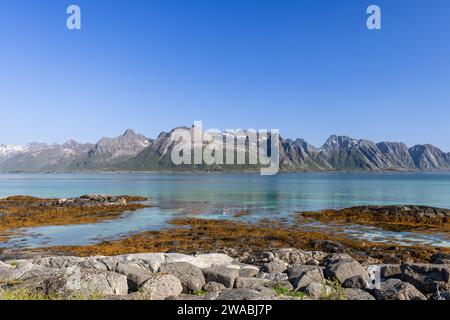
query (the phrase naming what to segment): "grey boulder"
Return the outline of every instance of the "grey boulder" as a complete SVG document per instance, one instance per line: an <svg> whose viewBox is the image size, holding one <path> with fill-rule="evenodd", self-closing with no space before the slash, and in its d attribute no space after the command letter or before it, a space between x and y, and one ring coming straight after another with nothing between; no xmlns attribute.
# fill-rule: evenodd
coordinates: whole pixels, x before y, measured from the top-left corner
<svg viewBox="0 0 450 320"><path fill-rule="evenodd" d="M255 266L247 265L242 265L239 271L239 275L242 277L252 277L256 276L259 272L259 268Z"/></svg>
<svg viewBox="0 0 450 320"><path fill-rule="evenodd" d="M327 267L325 268L324 273L325 277L330 280L334 280L336 279L342 283L346 280L350 278L358 275L362 277L364 281L368 281L369 275L367 271L355 260L351 258L346 258L342 259L338 259L334 261L328 263Z"/></svg>
<svg viewBox="0 0 450 320"><path fill-rule="evenodd" d="M277 258L276 257L273 261L266 263L263 264L261 268L261 271L269 273L276 273L283 272L286 270L287 266L284 262Z"/></svg>
<svg viewBox="0 0 450 320"><path fill-rule="evenodd" d="M216 282L208 282L208 283L204 285L203 290L204 290L208 292L220 292L224 290L225 290L225 286L223 284Z"/></svg>
<svg viewBox="0 0 450 320"><path fill-rule="evenodd" d="M86 297L100 295L100 296L113 295L128 295L128 286L126 276L116 273L102 270L80 269L76 269L49 278L45 281L47 294L54 294L64 296L78 295Z"/></svg>
<svg viewBox="0 0 450 320"><path fill-rule="evenodd" d="M174 263L168 263L161 266L159 272L164 273L171 274L175 276L180 280L183 287L183 292L186 293L192 293L190 292L201 290L205 284L205 279L201 269L189 263L185 262L176 262Z"/></svg>
<svg viewBox="0 0 450 320"><path fill-rule="evenodd" d="M380 289L372 290L377 300L426 300L425 296L411 284L397 279L391 279L381 282Z"/></svg>
<svg viewBox="0 0 450 320"><path fill-rule="evenodd" d="M210 281L221 283L228 288L233 288L236 278L239 277L239 269L235 268L231 268L226 266L210 266L212 267L202 269L203 274L207 282L212 282Z"/></svg>
<svg viewBox="0 0 450 320"><path fill-rule="evenodd" d="M228 265L233 263L234 259L225 254L217 253L203 254L199 254L192 256L183 254L173 253L165 253L165 263L182 262L186 262L191 264L201 269L210 267L214 265Z"/></svg>
<svg viewBox="0 0 450 320"><path fill-rule="evenodd" d="M365 279L361 275L357 275L346 279L342 284L342 287L346 288L355 289L366 289L367 287L367 283Z"/></svg>
<svg viewBox="0 0 450 320"><path fill-rule="evenodd" d="M55 256L51 257L46 257L38 259L32 262L37 266L39 266L47 268L66 269L70 267L76 267L86 269L90 269L107 270L107 266L101 262L96 259L91 257L87 258L74 257L66 256Z"/></svg>
<svg viewBox="0 0 450 320"><path fill-rule="evenodd" d="M363 290L359 289L347 289L346 292L348 300L375 300L375 298L369 293Z"/></svg>
<svg viewBox="0 0 450 320"><path fill-rule="evenodd" d="M0 279L4 281L9 281L18 279L26 273L30 271L36 267L28 260L16 260L14 261L8 261L5 263L0 261Z"/></svg>
<svg viewBox="0 0 450 320"><path fill-rule="evenodd" d="M139 264L146 267L147 268L151 271L153 272L157 272L161 265L166 262L166 254L162 253L140 253L136 254L128 254L116 257L112 257L113 259L115 258L119 258L124 259L125 263L132 262Z"/></svg>
<svg viewBox="0 0 450 320"><path fill-rule="evenodd" d="M402 276L402 280L410 283L414 285L420 291L425 294L432 294L436 292L439 286L445 287L450 285L450 264L405 264L401 266Z"/></svg>
<svg viewBox="0 0 450 320"><path fill-rule="evenodd" d="M170 297L178 296L182 293L183 289L182 285L179 279L173 275L167 274L155 274L149 279L141 285L140 290L148 299L153 300L164 300Z"/></svg>
<svg viewBox="0 0 450 320"><path fill-rule="evenodd" d="M256 290L262 288L271 288L280 287L290 291L294 290L293 289L293 287L289 281L285 281L279 282L260 278L256 278L238 277L235 282L235 288L241 288L254 289Z"/></svg>
<svg viewBox="0 0 450 320"><path fill-rule="evenodd" d="M265 279L277 282L288 281L289 279L288 275L289 274L280 272L278 273L271 273L261 272L256 275L257 278Z"/></svg>
<svg viewBox="0 0 450 320"><path fill-rule="evenodd" d="M288 275L289 279L293 285L295 290L300 290L308 286L310 283L315 282L321 283L324 279L323 268L318 266L306 265L296 265L288 269Z"/></svg>
<svg viewBox="0 0 450 320"><path fill-rule="evenodd" d="M388 264L378 266L380 267L380 271L381 279L384 280L395 278L397 279L401 279L401 273L402 275L401 267L400 265Z"/></svg>
<svg viewBox="0 0 450 320"><path fill-rule="evenodd" d="M273 296L269 296L261 292L252 289L248 289L240 288L241 289L236 289L226 290L219 294L219 295L216 300L270 300L274 298Z"/></svg>
<svg viewBox="0 0 450 320"><path fill-rule="evenodd" d="M152 273L149 271L140 267L137 265L121 263L118 263L115 271L120 274L125 275L127 279L129 287L132 291L138 291L139 287L146 281L152 277Z"/></svg>
<svg viewBox="0 0 450 320"><path fill-rule="evenodd" d="M304 289L300 290L305 293L310 299L315 300L319 300L324 299L324 298L332 293L332 288L329 286L324 282L320 283L316 282L310 282Z"/></svg>

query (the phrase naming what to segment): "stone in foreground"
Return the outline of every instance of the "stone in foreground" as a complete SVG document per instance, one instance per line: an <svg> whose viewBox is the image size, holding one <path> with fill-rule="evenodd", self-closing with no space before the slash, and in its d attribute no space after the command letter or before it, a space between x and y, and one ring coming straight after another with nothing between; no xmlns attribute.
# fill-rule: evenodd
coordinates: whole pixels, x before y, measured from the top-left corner
<svg viewBox="0 0 450 320"><path fill-rule="evenodd" d="M231 268L224 266L213 266L208 268L202 269L204 276L206 281L210 282L211 281L221 283L228 288L233 288L236 278L239 277L239 269Z"/></svg>
<svg viewBox="0 0 450 320"><path fill-rule="evenodd" d="M183 287L183 293L189 293L201 290L205 284L205 279L201 270L195 266L189 263L185 262L176 262L174 263L169 263L162 265L159 271L160 273L164 273L171 274L175 276L180 280Z"/></svg>
<svg viewBox="0 0 450 320"><path fill-rule="evenodd" d="M390 279L381 283L381 288L374 290L374 294L377 300L427 300L425 296L411 284L397 279Z"/></svg>
<svg viewBox="0 0 450 320"><path fill-rule="evenodd" d="M366 270L355 260L351 258L345 258L343 259L338 259L335 261L333 261L325 268L324 273L325 277L330 280L338 280L342 283L348 279L355 276L359 275L366 281L368 280L369 276Z"/></svg>
<svg viewBox="0 0 450 320"><path fill-rule="evenodd" d="M48 294L56 294L62 296L71 296L75 295L79 296L90 297L98 295L102 296L111 295L128 295L128 286L126 276L117 273L101 270L81 269L70 272L67 272L46 280L46 289Z"/></svg>
<svg viewBox="0 0 450 320"><path fill-rule="evenodd" d="M401 266L402 276L402 280L408 282L412 284L419 290L424 294L433 293L437 291L439 287L446 287L450 286L450 264L438 264L434 265L430 264L406 264Z"/></svg>
<svg viewBox="0 0 450 320"><path fill-rule="evenodd" d="M170 297L177 296L181 294L183 290L182 284L178 278L172 275L168 274L155 274L149 279L140 287L140 291L150 300L164 300Z"/></svg>

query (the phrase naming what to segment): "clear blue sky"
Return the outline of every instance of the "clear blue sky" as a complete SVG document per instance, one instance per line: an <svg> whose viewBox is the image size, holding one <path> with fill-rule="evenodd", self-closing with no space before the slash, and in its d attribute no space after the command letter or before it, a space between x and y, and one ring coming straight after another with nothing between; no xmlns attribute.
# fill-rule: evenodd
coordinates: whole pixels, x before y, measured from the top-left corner
<svg viewBox="0 0 450 320"><path fill-rule="evenodd" d="M417 143L432 143L450 152L450 0L397 0L393 1L331 0L178 0L1 0L0 5L0 106L1 110L0 143L24 143L32 141L63 142L72 138L94 142L102 136L117 136L130 127L153 138L161 131L203 120L207 128L280 128L282 136L303 138L320 146L330 134L345 134L357 138L380 140L402 141L410 145ZM383 30L367 31L365 10L369 4L379 4L383 11ZM66 6L77 3L82 8L82 31L66 30Z"/></svg>

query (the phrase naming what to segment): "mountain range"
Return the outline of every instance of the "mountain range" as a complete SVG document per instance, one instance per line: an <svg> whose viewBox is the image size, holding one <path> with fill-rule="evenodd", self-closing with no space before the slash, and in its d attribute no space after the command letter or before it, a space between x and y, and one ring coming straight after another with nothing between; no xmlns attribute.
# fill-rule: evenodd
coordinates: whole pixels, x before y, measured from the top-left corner
<svg viewBox="0 0 450 320"><path fill-rule="evenodd" d="M107 171L239 171L256 169L257 167L237 165L191 165L175 166L171 161L170 154L176 144L170 140L171 132L163 132L155 139L150 139L129 129L122 135L115 138L102 138L96 144L86 143L81 143L71 140L63 144L31 143L25 146L9 145L0 145L0 172L84 172ZM282 171L431 171L450 171L450 153L446 153L432 145L417 145L409 147L399 142L383 142L377 143L362 139L358 140L345 136L331 135L322 147L316 147L301 139L286 139L280 138L280 166Z"/></svg>

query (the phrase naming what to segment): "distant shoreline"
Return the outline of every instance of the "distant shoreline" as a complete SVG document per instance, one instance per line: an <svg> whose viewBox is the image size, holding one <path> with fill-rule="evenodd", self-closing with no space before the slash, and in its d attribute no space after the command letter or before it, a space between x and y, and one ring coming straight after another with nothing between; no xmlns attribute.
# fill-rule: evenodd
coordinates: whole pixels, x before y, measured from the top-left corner
<svg viewBox="0 0 450 320"><path fill-rule="evenodd" d="M125 170L121 171L116 170L112 171L107 171L102 170L98 171L62 171L48 172L42 171L30 172L24 171L0 172L0 175L17 174L251 174L260 175L259 171L232 171L234 170L226 171L174 171L147 171L145 170L141 171L137 170L129 171ZM450 174L450 170L435 171L415 170L339 170L341 171L333 170L321 170L293 171L281 170L278 174L336 174L386 174L390 173L395 174L411 174L415 173L420 174Z"/></svg>

